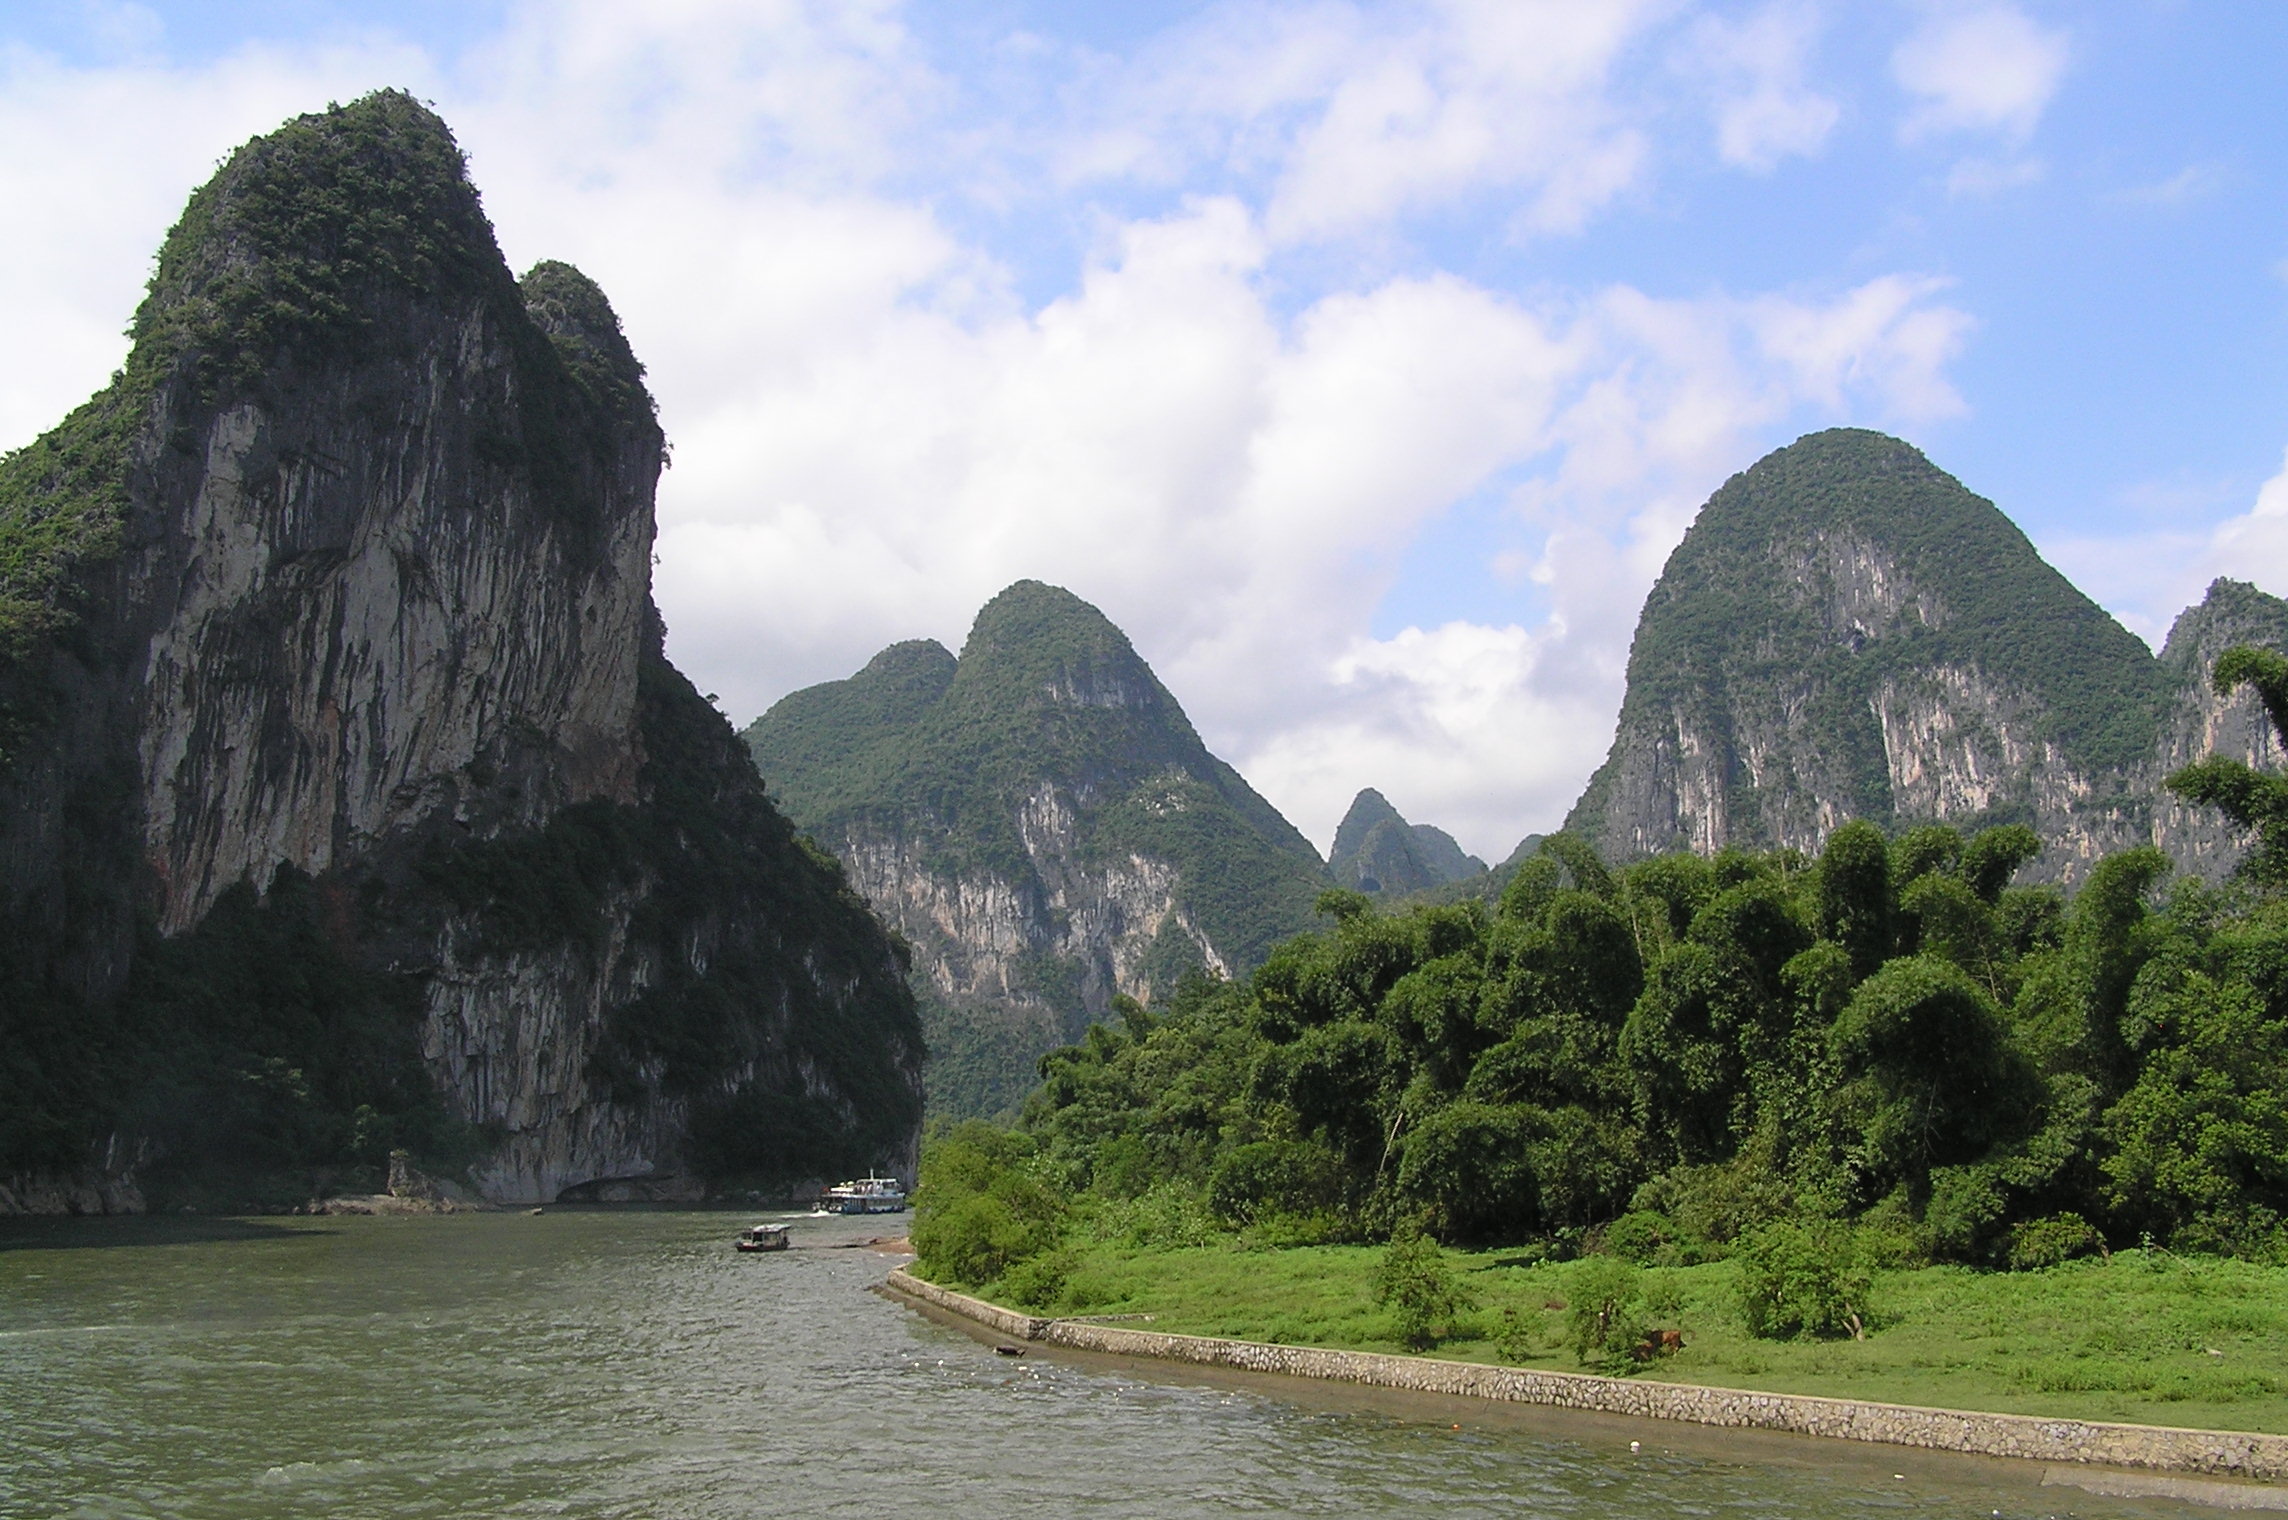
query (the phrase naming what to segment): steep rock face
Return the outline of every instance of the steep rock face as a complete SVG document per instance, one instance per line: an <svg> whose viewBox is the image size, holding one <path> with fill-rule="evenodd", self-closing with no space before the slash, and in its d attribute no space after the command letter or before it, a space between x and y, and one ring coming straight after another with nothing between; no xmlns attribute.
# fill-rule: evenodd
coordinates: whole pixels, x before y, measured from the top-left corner
<svg viewBox="0 0 2288 1520"><path fill-rule="evenodd" d="M2246 583L2220 578L2209 587L2202 602L2179 615L2158 659L2173 692L2163 715L2156 753L2146 772L2155 784L2175 770L2215 753L2261 769L2279 770L2288 761L2254 691L2245 689L2228 698L2217 695L2210 677L2218 656L2237 643L2288 651L2288 603ZM2215 879L2231 869L2245 853L2246 841L2211 809L2187 807L2164 790L2156 791L2151 836L2185 868Z"/></svg>
<svg viewBox="0 0 2288 1520"><path fill-rule="evenodd" d="M117 1175L123 1135L184 1189L226 1172L241 1191L374 1167L393 1138L451 1153L493 1197L527 1201L597 1178L677 1173L682 1187L908 1157L918 1110L919 1033L890 945L832 869L803 853L726 727L665 663L647 577L662 440L637 364L601 291L566 265L510 278L444 124L401 94L299 120L239 151L194 199L162 252L128 366L110 389L0 471L0 905L11 931L0 965L16 1062L0 1075L17 1104L0 1133L0 1165L18 1200L78 1196L40 1179Z"/></svg>
<svg viewBox="0 0 2288 1520"><path fill-rule="evenodd" d="M1251 967L1279 937L1307 926L1322 879L1316 851L1229 767L1208 752L1174 700L1113 624L1077 596L1036 582L1018 582L983 608L959 659L928 640L892 645L853 677L789 695L745 731L759 769L794 819L842 861L853 883L912 946L933 1054L932 1106L945 1113L997 1112L1032 1084L1034 1059L1105 1015L1114 997L1164 998L1187 968L1230 974Z"/></svg>
<svg viewBox="0 0 2288 1520"><path fill-rule="evenodd" d="M2221 736L2234 754L2266 742L2247 698L2224 703L2206 688L2205 669L2237 637L2278 638L2262 593L2213 589L2159 659L2041 560L2014 525L1902 442L1859 430L1833 430L1775 452L1716 492L1671 558L1640 617L1615 744L1565 824L1619 860L1675 849L1792 848L1813 853L1843 821L2031 824L2049 847L2031 874L2070 880L2102 853L2153 841L2210 875L2229 868L2238 846L2167 798L2161 780Z"/></svg>
<svg viewBox="0 0 2288 1520"><path fill-rule="evenodd" d="M1466 854L1451 836L1431 825L1409 824L1379 792L1370 788L1360 791L1338 828L1328 863L1328 874L1338 884L1370 893L1398 896L1460 881L1487 871L1484 862Z"/></svg>

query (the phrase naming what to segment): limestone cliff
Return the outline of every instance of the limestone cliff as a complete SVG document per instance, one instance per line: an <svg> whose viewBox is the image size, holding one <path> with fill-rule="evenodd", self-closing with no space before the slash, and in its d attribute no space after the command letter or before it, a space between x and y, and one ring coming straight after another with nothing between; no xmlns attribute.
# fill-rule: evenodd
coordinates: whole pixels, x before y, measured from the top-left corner
<svg viewBox="0 0 2288 1520"><path fill-rule="evenodd" d="M108 390L0 468L0 904L10 934L0 960L9 1061L0 1166L15 1199L128 1203L123 1155L188 1197L313 1185L412 1140L501 1200L534 1201L599 1178L644 1176L670 1191L909 1158L918 1110L919 1034L891 945L833 869L802 851L725 725L666 663L649 591L652 503L664 445L638 365L602 292L561 263L510 276L445 125L406 96L387 93L295 122L239 151L195 197L162 250L128 363Z"/></svg>
<svg viewBox="0 0 2288 1520"><path fill-rule="evenodd" d="M1036 582L1018 582L982 609L959 659L933 641L894 644L851 678L790 694L745 731L760 770L792 817L838 857L855 885L912 946L932 1052L931 1103L941 1113L992 1113L1013 1104L1033 1083L1036 1057L1076 1038L1120 996L1163 1000L1188 968L1229 975L1252 967L1278 938L1308 926L1323 879L1316 851L1231 769L1207 751L1178 705L1116 627L1077 596Z"/></svg>
<svg viewBox="0 0 2288 1520"><path fill-rule="evenodd" d="M2221 738L2228 753L2253 754L2268 741L2247 697L2224 703L2207 689L2206 667L2228 642L2288 633L2288 605L2225 581L2182 620L2161 660L2044 562L2009 520L1901 441L1858 430L1831 430L1777 451L1723 486L1703 509L1648 598L1631 652L1628 686L1611 752L1565 823L1617 860L1673 849L1793 848L1812 853L1842 821L2031 824L2048 846L2030 875L2071 881L2101 853L2152 841L2209 875L2229 868L2238 846L2166 796L2161 779Z"/></svg>

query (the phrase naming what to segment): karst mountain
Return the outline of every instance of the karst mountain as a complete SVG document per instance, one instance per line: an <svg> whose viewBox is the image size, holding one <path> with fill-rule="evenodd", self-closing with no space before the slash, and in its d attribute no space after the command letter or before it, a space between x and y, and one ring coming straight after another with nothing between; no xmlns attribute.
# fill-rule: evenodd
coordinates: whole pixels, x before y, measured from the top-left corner
<svg viewBox="0 0 2288 1520"><path fill-rule="evenodd" d="M2160 785L2170 771L2212 752L2268 765L2280 757L2254 697L2219 698L2207 678L2216 655L2234 643L2288 644L2288 603L2227 579L2180 617L2159 657L2046 563L2011 520L1903 441L1865 430L1836 428L1775 451L1723 485L1702 509L1647 598L1633 642L1624 701L1610 752L1564 824L1616 862L1675 849L1792 848L1812 853L1844 821L2031 824L2047 847L2030 874L2070 880L2100 854L2134 844L2157 843L2186 868L2213 876L2229 869L2241 847L2207 810L2184 809Z"/></svg>
<svg viewBox="0 0 2288 1520"><path fill-rule="evenodd" d="M1230 766L1209 752L1179 706L1118 628L1079 596L1035 581L1018 581L982 608L958 657L930 640L892 645L852 677L791 693L744 731L757 766L787 814L840 860L855 886L910 946L932 1052L930 1094L936 1111L985 1114L1008 1108L1033 1084L1035 1059L1108 1014L1114 998L1163 999L1189 969L1233 976L1252 969L1277 940L1307 927L1326 877L1315 849Z"/></svg>
<svg viewBox="0 0 2288 1520"><path fill-rule="evenodd" d="M333 1186L375 1186L392 1150L498 1201L543 1202L575 1189L685 1198L913 1160L923 1044L893 942L834 870L800 845L727 725L667 661L648 579L663 439L639 366L602 291L563 263L510 274L447 126L406 94L387 92L293 121L231 154L165 240L120 374L52 432L0 462L0 1211L275 1206Z"/></svg>

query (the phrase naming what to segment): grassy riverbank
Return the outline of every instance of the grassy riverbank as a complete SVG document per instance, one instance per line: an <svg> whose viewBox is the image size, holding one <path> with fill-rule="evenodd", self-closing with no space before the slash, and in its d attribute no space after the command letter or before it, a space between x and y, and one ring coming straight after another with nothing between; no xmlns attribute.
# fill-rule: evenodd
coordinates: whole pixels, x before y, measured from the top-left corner
<svg viewBox="0 0 2288 1520"><path fill-rule="evenodd" d="M2134 1250L2039 1271L2002 1273L1936 1266L1875 1274L1872 1325L1865 1340L1760 1340L1747 1335L1735 1304L1735 1262L1645 1270L1638 1281L1659 1322L1683 1330L1686 1349L1653 1362L1640 1375L1672 1381L1968 1409L2288 1434L2288 1269ZM1397 1324L1375 1301L1372 1282L1380 1248L1347 1245L1248 1250L1230 1242L1178 1248L1132 1248L1100 1243L1078 1247L1054 1313L1151 1315L1156 1330L1318 1346L1402 1352ZM1429 1355L1563 1370L1582 1370L1565 1333L1571 1284L1589 1262L1537 1263L1498 1250L1447 1256L1472 1302Z"/></svg>

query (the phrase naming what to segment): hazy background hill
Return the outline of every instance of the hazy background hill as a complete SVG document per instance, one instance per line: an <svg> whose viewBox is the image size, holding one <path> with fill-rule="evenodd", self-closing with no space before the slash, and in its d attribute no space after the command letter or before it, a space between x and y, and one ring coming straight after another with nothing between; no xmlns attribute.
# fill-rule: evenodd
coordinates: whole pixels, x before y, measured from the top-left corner
<svg viewBox="0 0 2288 1520"><path fill-rule="evenodd" d="M851 678L796 691L744 731L757 766L789 816L841 860L853 884L910 945L932 1056L928 1082L934 1112L989 1113L1013 1104L1035 1081L1033 1061L1108 1013L1114 996L1164 997L1187 969L1234 975L1252 968L1275 941L1307 926L1325 874L1315 849L1229 766L1208 752L1177 703L1116 627L1091 605L1057 587L1021 580L982 608L958 659L929 640L892 645Z"/></svg>
<svg viewBox="0 0 2288 1520"><path fill-rule="evenodd" d="M1403 895L1438 887L1484 873L1485 862L1465 853L1451 835L1433 825L1409 823L1379 792L1369 787L1359 793L1338 828L1328 862L1328 874L1336 884L1373 894Z"/></svg>

